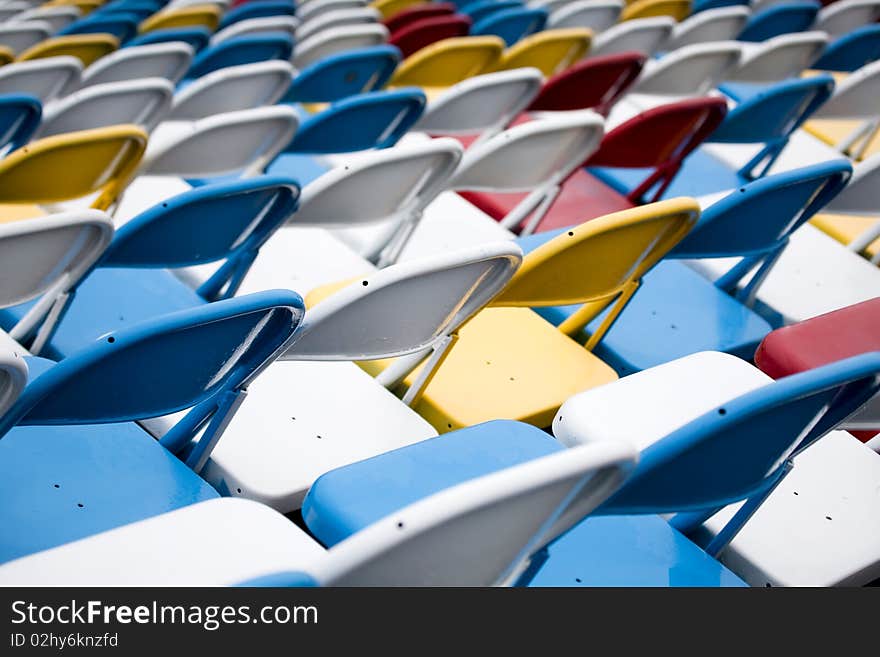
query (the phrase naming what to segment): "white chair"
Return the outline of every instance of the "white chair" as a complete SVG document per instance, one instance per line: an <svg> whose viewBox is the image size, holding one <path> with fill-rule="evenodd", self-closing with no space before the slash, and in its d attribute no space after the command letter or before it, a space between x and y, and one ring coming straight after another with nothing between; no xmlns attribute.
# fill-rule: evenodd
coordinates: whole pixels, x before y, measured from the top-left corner
<svg viewBox="0 0 880 657"><path fill-rule="evenodd" d="M247 109L274 104L284 96L293 80L294 72L290 63L278 59L244 65L225 67L207 74L195 80L176 94L173 99L173 106L167 120L196 120L220 113Z"/></svg>
<svg viewBox="0 0 880 657"><path fill-rule="evenodd" d="M0 46L5 46L11 49L15 53L19 53L47 38L51 35L52 31L50 23L35 20L24 22L13 22L9 24L0 24Z"/></svg>
<svg viewBox="0 0 880 657"><path fill-rule="evenodd" d="M322 586L484 586L509 584L524 569L530 557L548 543L544 529L576 491L590 500L583 508L587 514L615 491L636 462L634 450L622 444L599 444L563 451L457 485L420 500L371 525L327 550L284 516L254 501L223 498L200 503L9 562L0 567L0 585L218 586L251 582L271 575L303 573ZM200 554L200 559L168 559L171 555Z"/></svg>
<svg viewBox="0 0 880 657"><path fill-rule="evenodd" d="M876 22L880 17L880 0L839 0L819 10L813 29L825 31L832 37L839 37L857 28Z"/></svg>
<svg viewBox="0 0 880 657"><path fill-rule="evenodd" d="M18 0L14 2L10 1L0 4L0 22L4 22L9 20L21 13L30 9L31 5L29 3Z"/></svg>
<svg viewBox="0 0 880 657"><path fill-rule="evenodd" d="M656 60L649 61L629 93L681 96L694 95L703 95L716 87L739 62L741 54L740 44L735 41L720 41L711 43L698 43L677 49Z"/></svg>
<svg viewBox="0 0 880 657"><path fill-rule="evenodd" d="M219 490L254 499L285 513L298 509L309 487L320 475L332 469L435 436L435 430L409 407L453 343L456 329L502 290L521 262L521 251L513 242L503 242L388 267L356 281L308 309L303 324L287 351L249 386L248 394L205 467L203 477ZM398 356L402 357L375 380L351 362L331 363L318 361L370 360ZM393 388L424 360L422 371L402 402L384 388Z"/></svg>
<svg viewBox="0 0 880 657"><path fill-rule="evenodd" d="M796 76L809 67L821 54L828 42L827 34L820 31L785 34L775 37L761 43L742 43L743 52L738 68L732 72L728 79L732 81L753 83L774 82L790 77Z"/></svg>
<svg viewBox="0 0 880 657"><path fill-rule="evenodd" d="M35 300L35 304L7 334L11 339L26 345L37 355L49 337L69 297L69 292L90 269L106 248L113 236L113 226L109 216L93 209L73 212L59 213L0 224L0 307L8 307Z"/></svg>
<svg viewBox="0 0 880 657"><path fill-rule="evenodd" d="M32 21L36 20L42 22L49 23L52 35L82 17L80 9L73 5L60 5L58 6L38 6L22 12L14 16L11 21L17 22Z"/></svg>
<svg viewBox="0 0 880 657"><path fill-rule="evenodd" d="M297 39L301 41L326 29L348 25L367 24L378 24L381 20L381 15L377 10L370 7L358 7L328 11L318 15L304 22L297 27L295 35Z"/></svg>
<svg viewBox="0 0 880 657"><path fill-rule="evenodd" d="M330 55L352 49L380 45L387 41L389 34L388 30L381 24L361 24L359 25L346 25L323 30L300 42L295 46L292 60L293 66L299 70Z"/></svg>
<svg viewBox="0 0 880 657"><path fill-rule="evenodd" d="M184 75L188 69L194 54L192 46L182 42L166 42L119 49L97 60L84 71L82 76L81 87L148 77L160 77L165 78L176 84Z"/></svg>
<svg viewBox="0 0 880 657"><path fill-rule="evenodd" d="M21 350L12 345L0 344L0 417L15 402L27 383L28 375L28 369Z"/></svg>
<svg viewBox="0 0 880 657"><path fill-rule="evenodd" d="M147 78L89 86L45 106L42 122L33 138L41 138L64 133L122 124L137 124L149 132L165 117L170 110L174 88L171 82L163 78Z"/></svg>
<svg viewBox="0 0 880 657"><path fill-rule="evenodd" d="M60 56L8 64L0 68L0 93L24 93L37 97L44 104L78 86L81 78L83 67L79 59L71 56Z"/></svg>
<svg viewBox="0 0 880 657"><path fill-rule="evenodd" d="M565 0L558 4L545 3L533 4L529 6L544 7L550 12L547 22L547 29L576 28L590 28L597 34L610 28L616 23L625 5L621 0Z"/></svg>
<svg viewBox="0 0 880 657"><path fill-rule="evenodd" d="M674 26L670 40L663 46L664 50L673 51L684 46L700 43L719 41L734 40L743 29L751 13L748 7L740 5L725 7L699 12L687 18Z"/></svg>
<svg viewBox="0 0 880 657"><path fill-rule="evenodd" d="M312 1L298 4L296 15L303 22L311 20L325 13L338 10L362 8L367 6L367 0L310 0Z"/></svg>
<svg viewBox="0 0 880 657"><path fill-rule="evenodd" d="M295 17L284 15L272 16L255 18L238 21L218 31L211 36L210 42L212 46L234 37L272 32L284 32L293 38L300 21Z"/></svg>
<svg viewBox="0 0 880 657"><path fill-rule="evenodd" d="M605 55L629 51L638 51L650 56L658 51L669 38L675 25L675 20L667 16L655 17L629 20L615 25L599 34L594 38L592 46L588 56Z"/></svg>

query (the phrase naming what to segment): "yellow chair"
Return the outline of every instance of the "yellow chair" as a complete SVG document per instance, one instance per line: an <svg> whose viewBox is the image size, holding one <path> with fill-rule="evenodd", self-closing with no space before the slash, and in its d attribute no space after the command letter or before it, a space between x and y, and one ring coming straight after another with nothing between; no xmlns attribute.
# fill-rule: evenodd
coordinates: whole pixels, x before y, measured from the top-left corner
<svg viewBox="0 0 880 657"><path fill-rule="evenodd" d="M677 21L685 20L691 13L691 0L637 0L634 2L628 3L622 12L620 18L620 22L636 19L663 16L669 16L673 18Z"/></svg>
<svg viewBox="0 0 880 657"><path fill-rule="evenodd" d="M854 120L826 119L812 119L804 124L804 129L811 134L829 145L836 146L849 139L856 131L865 126L865 122ZM858 162L870 156L880 152L880 131L875 130L858 138L842 152Z"/></svg>
<svg viewBox="0 0 880 657"><path fill-rule="evenodd" d="M109 34L103 33L68 35L47 39L27 49L18 56L17 61L25 61L60 56L72 56L78 58L86 68L98 59L112 52L118 48L119 42L117 38Z"/></svg>
<svg viewBox="0 0 880 657"><path fill-rule="evenodd" d="M496 71L510 70L525 67L534 67L539 69L547 78L564 70L584 57L590 48L592 37L592 31L585 28L564 28L547 30L525 37L504 51L495 67Z"/></svg>
<svg viewBox="0 0 880 657"><path fill-rule="evenodd" d="M449 87L470 77L490 71L504 50L504 40L495 36L469 36L444 39L419 50L403 61L397 69L389 84L390 87L418 86L423 88L429 99Z"/></svg>
<svg viewBox="0 0 880 657"><path fill-rule="evenodd" d="M0 205L0 222L45 214L37 204L49 204L72 200L99 193L90 207L105 211L113 205L134 174L146 147L148 135L136 125L118 125L52 136L35 141L14 151L0 161L0 203L10 205Z"/></svg>
<svg viewBox="0 0 880 657"><path fill-rule="evenodd" d="M7 64L13 61L15 57L14 52L9 48L4 46L0 46L0 66Z"/></svg>
<svg viewBox="0 0 880 657"><path fill-rule="evenodd" d="M812 224L831 237L843 244L848 245L879 221L880 217L874 216L868 216L833 214L823 214L816 214L811 220ZM880 239L879 237L860 252L872 261L880 256Z"/></svg>
<svg viewBox="0 0 880 657"><path fill-rule="evenodd" d="M589 351L596 346L638 287L641 276L686 235L699 216L699 207L695 200L680 198L646 205L594 219L557 236L527 255L507 287L486 307L459 329L457 340L429 377L429 381L412 406L441 433L498 418L515 419L542 427L549 426L559 406L573 394L617 379L615 371ZM531 307L584 303L583 308L558 328L541 318ZM584 347L569 336L576 334L610 305L609 315ZM306 300L310 307L339 288L329 286L314 290ZM359 366L377 376L392 360L360 362ZM408 376L397 393L401 394L419 375L423 364Z"/></svg>
<svg viewBox="0 0 880 657"><path fill-rule="evenodd" d="M106 0L51 0L40 6L46 7L59 6L76 6L80 11L83 16L87 15L99 7L105 4Z"/></svg>
<svg viewBox="0 0 880 657"><path fill-rule="evenodd" d="M417 5L425 4L427 0L375 0L368 5L377 10L381 15L383 19L388 19L401 11Z"/></svg>
<svg viewBox="0 0 880 657"><path fill-rule="evenodd" d="M138 32L143 33L161 29L167 29L197 26L203 26L208 28L212 31L216 30L221 18L222 12L218 5L204 4L187 6L177 9L171 9L154 14L140 23Z"/></svg>

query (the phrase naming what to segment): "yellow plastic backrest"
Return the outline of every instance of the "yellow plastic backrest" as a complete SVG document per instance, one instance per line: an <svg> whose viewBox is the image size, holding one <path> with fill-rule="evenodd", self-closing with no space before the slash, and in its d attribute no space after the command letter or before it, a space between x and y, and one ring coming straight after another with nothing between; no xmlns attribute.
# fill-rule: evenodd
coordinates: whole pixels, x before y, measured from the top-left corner
<svg viewBox="0 0 880 657"><path fill-rule="evenodd" d="M691 4L690 0L636 0L624 8L619 19L621 22L629 20L652 17L669 16L673 18L678 22L689 16L691 12Z"/></svg>
<svg viewBox="0 0 880 657"><path fill-rule="evenodd" d="M105 4L105 0L52 0L49 2L45 2L42 6L46 7L57 6L76 6L80 11L82 16L86 16L97 8Z"/></svg>
<svg viewBox="0 0 880 657"><path fill-rule="evenodd" d="M417 5L426 4L426 0L375 0L368 5L380 12L383 19L389 18L403 10Z"/></svg>
<svg viewBox="0 0 880 657"><path fill-rule="evenodd" d="M118 125L57 135L37 140L12 152L0 162L0 203L26 203L31 204L50 203L76 199L98 191L102 192L92 205L93 208L107 210L133 175L146 147L148 135L136 125Z"/></svg>
<svg viewBox="0 0 880 657"><path fill-rule="evenodd" d="M86 68L98 59L116 50L119 45L119 40L111 34L101 33L89 34L66 35L47 39L29 48L18 56L18 61L24 61L59 56L72 56L78 58Z"/></svg>
<svg viewBox="0 0 880 657"><path fill-rule="evenodd" d="M4 46L0 46L0 66L10 63L15 57L14 52L9 48Z"/></svg>
<svg viewBox="0 0 880 657"><path fill-rule="evenodd" d="M504 40L495 36L469 36L444 39L419 50L401 63L391 81L392 86L417 86L440 87L450 86L470 77L488 71L497 61L504 49Z"/></svg>
<svg viewBox="0 0 880 657"><path fill-rule="evenodd" d="M496 66L498 71L527 67L535 67L548 77L564 70L584 57L590 48L592 37L592 31L585 28L564 28L547 30L533 34L520 40L505 51Z"/></svg>
<svg viewBox="0 0 880 657"><path fill-rule="evenodd" d="M139 26L139 32L142 33L162 29L167 29L197 26L204 26L214 32L219 24L222 12L218 6L209 4L203 5L193 5L177 9L173 9L156 13L142 21Z"/></svg>

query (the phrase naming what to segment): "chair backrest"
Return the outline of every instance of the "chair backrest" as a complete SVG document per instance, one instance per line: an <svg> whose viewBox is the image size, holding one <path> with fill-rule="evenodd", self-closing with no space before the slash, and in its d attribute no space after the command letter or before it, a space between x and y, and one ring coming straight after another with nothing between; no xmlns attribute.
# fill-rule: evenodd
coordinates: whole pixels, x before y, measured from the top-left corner
<svg viewBox="0 0 880 657"><path fill-rule="evenodd" d="M6 94L0 96L0 151L7 148L14 150L28 142L40 124L42 113L42 105L39 99L32 96L20 94Z"/></svg>
<svg viewBox="0 0 880 657"><path fill-rule="evenodd" d="M218 29L222 29L242 20L257 18L282 15L293 16L296 12L296 5L290 0L261 0L258 2L253 2L230 9L223 16Z"/></svg>
<svg viewBox="0 0 880 657"><path fill-rule="evenodd" d="M191 46L182 42L168 42L124 48L116 51L97 61L86 69L82 76L82 87L91 85L125 81L148 77L161 77L176 83L180 80L189 68L194 52Z"/></svg>
<svg viewBox="0 0 880 657"><path fill-rule="evenodd" d="M502 129L530 104L541 88L544 79L539 70L532 68L521 68L508 71L478 75L463 81L451 87L429 104L425 112L413 128L435 135L456 135L479 134L485 139L492 136Z"/></svg>
<svg viewBox="0 0 880 657"><path fill-rule="evenodd" d="M878 201L880 197L880 152L854 165L853 174L847 186L824 206L824 211L831 213L840 214L873 215L880 214L880 205Z"/></svg>
<svg viewBox="0 0 880 657"><path fill-rule="evenodd" d="M136 34L140 18L137 14L129 13L90 15L75 22L58 31L57 36L80 34L91 34L100 33L111 34L122 43L130 39Z"/></svg>
<svg viewBox="0 0 880 657"><path fill-rule="evenodd" d="M587 162L587 166L634 168L651 168L655 170L627 195L632 202L641 202L643 197L653 188L658 187L650 200L656 200L660 198L680 168L684 158L718 128L727 113L727 101L717 97L701 97L662 105L649 109L619 125L605 135L599 148Z"/></svg>
<svg viewBox="0 0 880 657"><path fill-rule="evenodd" d="M377 90L383 88L391 77L401 60L401 52L392 45L378 45L365 48L359 48L327 56L299 71L293 81L282 102L319 103L336 101L350 96Z"/></svg>
<svg viewBox="0 0 880 657"><path fill-rule="evenodd" d="M471 17L474 22L480 21L493 14L500 11L513 8L521 7L523 3L518 0L478 0L471 2L462 2L460 6L460 11L465 14Z"/></svg>
<svg viewBox="0 0 880 657"><path fill-rule="evenodd" d="M736 38L741 41L761 42L786 33L800 32L808 30L813 25L820 6L818 2L796 0L770 7L751 16L743 30Z"/></svg>
<svg viewBox="0 0 880 657"><path fill-rule="evenodd" d="M539 31L543 29L547 21L548 13L545 9L524 7L518 7L495 12L474 23L471 33L475 35L495 35L501 37L509 47L524 37Z"/></svg>
<svg viewBox="0 0 880 657"><path fill-rule="evenodd" d="M522 260L522 252L513 241L504 241L392 265L340 289L309 308L302 326L282 357L289 360L368 360L420 353L433 348L482 308L505 287Z"/></svg>
<svg viewBox="0 0 880 657"><path fill-rule="evenodd" d="M302 299L293 292L276 290L220 301L173 313L141 323L123 331L109 333L48 369L28 385L8 413L0 419L0 437L17 425L43 425L112 423L147 419L210 403L225 392L237 390L289 341L303 314ZM188 433L190 438L198 431L197 427Z"/></svg>
<svg viewBox="0 0 880 657"><path fill-rule="evenodd" d="M75 199L97 192L101 193L92 204L92 208L104 210L112 205L133 174L144 152L148 135L137 126L124 125L82 131L49 137L35 141L11 153L0 162L0 200L9 203L51 203Z"/></svg>
<svg viewBox="0 0 880 657"><path fill-rule="evenodd" d="M284 152L323 154L387 148L393 146L415 123L423 112L426 100L422 90L415 88L405 88L389 91L380 91L351 96L335 102L325 110L306 119L290 143L284 148Z"/></svg>
<svg viewBox="0 0 880 657"><path fill-rule="evenodd" d="M126 44L125 48L147 45L152 45L160 43L181 42L190 45L195 53L204 48L210 42L211 31L204 27L184 27L176 28L160 29L143 33L132 39Z"/></svg>
<svg viewBox="0 0 880 657"><path fill-rule="evenodd" d="M388 42L400 50L404 59L428 46L446 39L468 36L472 22L468 16L461 14L452 14L425 18L407 25L390 35Z"/></svg>
<svg viewBox="0 0 880 657"><path fill-rule="evenodd" d="M450 15L456 12L457 8L455 4L451 2L432 2L413 6L413 7L403 10L383 21L384 25L392 34L405 26L422 19L427 18L446 15Z"/></svg>
<svg viewBox="0 0 880 657"><path fill-rule="evenodd" d="M615 54L589 57L547 80L535 99L528 108L529 111L564 111L586 109L591 109L605 115L614 104L629 88L641 71L646 58L644 54L634 51Z"/></svg>
<svg viewBox="0 0 880 657"><path fill-rule="evenodd" d="M381 24L356 24L354 25L345 25L326 29L319 32L297 44L293 55L292 62L296 68L300 70L328 56L358 48L364 48L383 44L387 41L389 34L387 29Z"/></svg>
<svg viewBox="0 0 880 657"><path fill-rule="evenodd" d="M300 25L296 30L295 35L298 40L303 40L326 29L347 25L366 24L374 24L379 22L380 18L379 12L369 7L362 7L358 8L344 9L325 13Z"/></svg>
<svg viewBox="0 0 880 657"><path fill-rule="evenodd" d="M681 95L702 95L713 89L738 65L741 54L741 46L735 41L719 41L711 43L699 43L682 47L665 55L644 69L641 76L631 90L635 93Z"/></svg>
<svg viewBox="0 0 880 657"><path fill-rule="evenodd" d="M5 24L0 24L0 46L4 46L10 49L15 53L23 51L48 38L52 32L51 26L47 23L35 20L25 22Z"/></svg>
<svg viewBox="0 0 880 657"><path fill-rule="evenodd" d="M691 0L636 0L627 5L624 9L620 17L620 21L625 21L662 16L668 16L677 21L683 20L690 14L691 8Z"/></svg>
<svg viewBox="0 0 880 657"><path fill-rule="evenodd" d="M182 89L174 96L172 108L167 118L171 120L195 120L222 113L275 104L287 93L295 73L289 62L280 60L266 61L227 67L214 71L196 79Z"/></svg>
<svg viewBox="0 0 880 657"><path fill-rule="evenodd" d="M619 0L574 0L565 2L556 8L546 5L551 12L547 21L548 29L573 28L587 28L593 30L597 34L613 26L617 21L625 4Z"/></svg>
<svg viewBox="0 0 880 657"><path fill-rule="evenodd" d="M190 190L150 208L124 224L99 263L99 267L130 268L178 268L225 260L226 264L198 289L199 294L210 301L233 295L262 245L296 211L300 190L295 181L277 176L260 176L250 179L210 184Z"/></svg>
<svg viewBox="0 0 880 657"><path fill-rule="evenodd" d="M582 519L617 489L632 469L637 457L635 451L627 444L607 442L582 446L540 458L459 484L416 502L374 523L331 548L325 558L315 564L313 574L321 584L336 586L483 586L510 584L523 569L530 557L560 533L563 511L574 497L581 499Z"/></svg>
<svg viewBox="0 0 880 657"><path fill-rule="evenodd" d="M222 12L220 8L211 4L202 4L174 9L164 9L144 20L139 26L139 32L144 33L159 30L188 27L206 27L212 32L216 30L219 24Z"/></svg>
<svg viewBox="0 0 880 657"><path fill-rule="evenodd" d="M592 31L585 28L549 29L526 37L504 51L495 66L495 70L508 70L528 66L538 68L546 76L552 76L564 70L584 57L589 50L592 39Z"/></svg>
<svg viewBox="0 0 880 657"><path fill-rule="evenodd" d="M842 36L853 30L877 21L880 17L880 2L876 0L839 0L819 10L815 24L815 29L822 30L834 37Z"/></svg>
<svg viewBox="0 0 880 657"><path fill-rule="evenodd" d="M300 22L295 17L287 16L270 16L261 18L255 18L237 22L217 32L210 37L210 45L216 45L229 39L241 36L277 32L286 34L293 39Z"/></svg>
<svg viewBox="0 0 880 657"><path fill-rule="evenodd" d="M373 0L369 5L379 11L383 19L392 17L400 11L421 3L421 0Z"/></svg>
<svg viewBox="0 0 880 657"><path fill-rule="evenodd" d="M42 103L46 103L76 86L79 82L83 67L79 59L69 56L61 56L11 64L0 67L0 93L22 93L38 98Z"/></svg>
<svg viewBox="0 0 880 657"><path fill-rule="evenodd" d="M670 16L655 17L630 20L613 26L595 37L590 56L614 54L629 51L637 51L649 56L659 50L672 34L676 22Z"/></svg>
<svg viewBox="0 0 880 657"><path fill-rule="evenodd" d="M684 46L699 43L733 40L741 32L747 21L750 14L749 7L737 5L704 11L694 14L677 24L673 29L671 37L663 47L666 51L672 51Z"/></svg>
<svg viewBox="0 0 880 657"><path fill-rule="evenodd" d="M138 173L150 175L165 175L198 178L245 173L260 172L291 140L298 126L298 119L294 108L276 105L214 115L193 122L161 143L151 142Z"/></svg>
<svg viewBox="0 0 880 657"><path fill-rule="evenodd" d="M265 61L270 59L289 60L293 51L293 41L288 35L281 33L260 34L244 35L226 40L214 45L209 46L195 57L187 74L187 78L196 78L226 67Z"/></svg>
<svg viewBox="0 0 880 657"><path fill-rule="evenodd" d="M445 39L424 48L404 60L397 69L389 84L398 86L409 85L433 87L444 87L451 86L469 77L487 72L496 64L504 49L504 43L500 38L491 36L463 37Z"/></svg>
<svg viewBox="0 0 880 657"><path fill-rule="evenodd" d="M66 56L73 56L80 60L84 67L88 67L92 63L117 49L120 42L110 34L98 34L83 34L54 37L41 42L21 53L18 57L18 61L26 61L51 57Z"/></svg>
<svg viewBox="0 0 880 657"><path fill-rule="evenodd" d="M136 124L148 132L169 114L174 93L173 83L163 78L145 78L128 81L89 86L52 103L47 109L37 134L40 138L59 134L122 124Z"/></svg>
<svg viewBox="0 0 880 657"><path fill-rule="evenodd" d="M311 1L302 3L298 6L296 15L304 22L311 20L318 17L322 14L332 11L336 11L344 9L365 7L368 4L366 0L327 0L315 1Z"/></svg>
<svg viewBox="0 0 880 657"><path fill-rule="evenodd" d="M818 58L828 42L826 33L815 31L780 35L755 46L753 50L744 53L740 66L729 76L730 80L746 82L773 82L798 75Z"/></svg>
<svg viewBox="0 0 880 657"><path fill-rule="evenodd" d="M874 24L864 26L838 38L829 45L822 55L813 65L817 70L851 72L865 65L880 59L880 25Z"/></svg>
<svg viewBox="0 0 880 657"><path fill-rule="evenodd" d="M81 17L81 13L80 9L72 5L60 5L58 6L38 6L19 13L14 16L15 22L36 20L50 24L51 31L54 33L71 23L77 20ZM6 3L3 8L11 7L13 3Z"/></svg>

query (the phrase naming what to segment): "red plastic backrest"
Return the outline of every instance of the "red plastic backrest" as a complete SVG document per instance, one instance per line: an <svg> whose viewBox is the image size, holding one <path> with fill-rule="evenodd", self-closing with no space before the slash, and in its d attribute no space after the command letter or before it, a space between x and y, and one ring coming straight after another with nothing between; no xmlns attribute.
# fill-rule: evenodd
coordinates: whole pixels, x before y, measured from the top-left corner
<svg viewBox="0 0 880 657"><path fill-rule="evenodd" d="M454 3L429 2L405 9L384 20L383 23L391 34L415 22L425 18L430 18L454 14L458 10Z"/></svg>
<svg viewBox="0 0 880 657"><path fill-rule="evenodd" d="M391 34L388 43L400 49L404 58L431 44L447 38L466 36L469 32L472 22L470 18L464 15L455 14L422 19L408 25L398 31Z"/></svg>

